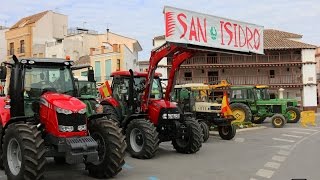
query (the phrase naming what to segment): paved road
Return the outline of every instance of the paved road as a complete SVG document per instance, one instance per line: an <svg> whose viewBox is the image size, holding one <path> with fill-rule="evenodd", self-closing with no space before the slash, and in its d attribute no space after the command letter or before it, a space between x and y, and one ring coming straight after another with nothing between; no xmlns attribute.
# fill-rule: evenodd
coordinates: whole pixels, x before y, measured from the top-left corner
<svg viewBox="0 0 320 180"><path fill-rule="evenodd" d="M198 153L190 155L179 154L174 151L170 143L162 143L160 151L154 159L148 160L139 160L129 157L125 158L127 162L122 171L115 179L124 180L135 180L182 179L187 180L191 179L204 180L236 180L263 180L268 179L283 180L297 178L305 178L315 180L320 179L320 174L318 168L320 160L319 152L320 146L320 118L318 118L318 127L301 128L299 124L287 124L286 128L278 129L271 128L270 121L262 124L268 128L237 133L236 138L231 141L226 141L222 140L217 136L212 136L207 143L203 144L202 148ZM83 169L83 166L73 166L69 165L57 166L49 159L48 169L45 176L47 180L69 180L73 179L82 180L91 179ZM3 171L0 171L0 180L6 180Z"/></svg>

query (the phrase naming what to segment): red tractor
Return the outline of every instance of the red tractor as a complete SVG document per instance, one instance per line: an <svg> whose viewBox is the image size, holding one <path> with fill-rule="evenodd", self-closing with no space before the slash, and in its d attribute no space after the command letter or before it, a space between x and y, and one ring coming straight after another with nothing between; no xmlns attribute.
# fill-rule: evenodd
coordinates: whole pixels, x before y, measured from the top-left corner
<svg viewBox="0 0 320 180"><path fill-rule="evenodd" d="M4 170L9 180L20 180L25 179L34 180L43 178L46 161L46 157L53 157L57 163L64 163L73 164L84 163L90 175L97 178L112 177L119 173L124 163L124 159L126 144L120 129L115 121L105 117L107 114L96 114L89 116L86 115L86 106L83 102L76 98L77 92L72 72L72 68L73 62L61 59L25 59L19 60L13 55L13 62L5 63L5 66L0 66L0 79L5 79L6 75L6 65L11 71L9 90L8 96L0 98L0 141L1 145L0 152L0 165ZM94 82L93 71L88 71L88 80Z"/></svg>
<svg viewBox="0 0 320 180"><path fill-rule="evenodd" d="M170 101L170 94L174 85L174 78L170 79L164 96L159 74L155 73L158 64L163 57L172 56L174 62L181 62L173 65L180 66L183 61L191 57L196 51L176 44L167 43L162 46L152 51L150 61L148 72L119 71L112 73L113 80L111 86L112 92L112 96L104 99L101 103L104 107L104 111L110 114L113 119L118 119L120 126L124 129L129 153L134 157L144 159L148 159L153 157L157 151L160 142L171 141L177 152L190 154L196 152L202 147L202 131L198 122L192 116L185 116L176 103Z"/></svg>

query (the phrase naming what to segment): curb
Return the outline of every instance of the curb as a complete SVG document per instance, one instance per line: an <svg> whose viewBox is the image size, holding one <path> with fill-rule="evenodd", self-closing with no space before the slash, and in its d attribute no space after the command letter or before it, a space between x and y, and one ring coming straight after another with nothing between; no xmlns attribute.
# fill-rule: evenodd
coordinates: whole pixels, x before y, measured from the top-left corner
<svg viewBox="0 0 320 180"><path fill-rule="evenodd" d="M264 126L259 126L257 127L245 128L241 129L237 129L237 132L242 132L254 130L262 129L266 129L268 127ZM219 135L219 132L217 131L210 131L209 134L212 135Z"/></svg>

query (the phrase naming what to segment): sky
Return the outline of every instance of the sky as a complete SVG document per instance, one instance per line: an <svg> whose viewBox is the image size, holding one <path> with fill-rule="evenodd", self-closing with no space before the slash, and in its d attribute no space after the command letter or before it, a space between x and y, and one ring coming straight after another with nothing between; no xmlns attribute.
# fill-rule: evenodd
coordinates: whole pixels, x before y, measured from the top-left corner
<svg viewBox="0 0 320 180"><path fill-rule="evenodd" d="M138 40L144 50L139 54L139 60L148 60L152 46L152 39L156 36L164 34L164 24L163 7L166 5L175 7L227 18L251 23L264 26L267 29L276 29L295 33L303 35L304 42L320 46L320 37L319 33L320 25L320 9L319 0L261 0L257 1L247 0L230 0L226 1L216 0L128 0L121 1L117 0L21 0L1 0L0 5L0 25L5 25L9 27L22 18L42 11L49 10L68 15L69 27L84 27L90 29L96 30L102 33L106 32L108 26L110 31L119 34L133 38Z"/></svg>

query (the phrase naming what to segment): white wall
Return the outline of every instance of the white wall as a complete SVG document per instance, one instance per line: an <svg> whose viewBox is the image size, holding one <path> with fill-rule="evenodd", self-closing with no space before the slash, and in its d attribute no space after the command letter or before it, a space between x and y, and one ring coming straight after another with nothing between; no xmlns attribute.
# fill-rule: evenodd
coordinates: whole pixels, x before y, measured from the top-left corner
<svg viewBox="0 0 320 180"><path fill-rule="evenodd" d="M0 62L4 61L5 59L6 61L7 51L7 42L5 38L5 32L9 29L1 29L0 32Z"/></svg>
<svg viewBox="0 0 320 180"><path fill-rule="evenodd" d="M317 106L317 95L316 76L316 64L303 64L302 67L302 74L304 87L303 88L303 107ZM302 62L315 62L315 49L303 49L302 52ZM306 85L309 84L311 85Z"/></svg>
<svg viewBox="0 0 320 180"><path fill-rule="evenodd" d="M124 50L123 55L123 60L124 66L122 67L126 70L130 70L128 69L136 70L137 72L138 68L137 66L136 63L133 62L136 61L137 61L138 57L137 58L137 53L133 53L126 45L121 45L122 47L123 52Z"/></svg>

